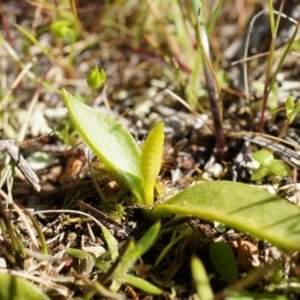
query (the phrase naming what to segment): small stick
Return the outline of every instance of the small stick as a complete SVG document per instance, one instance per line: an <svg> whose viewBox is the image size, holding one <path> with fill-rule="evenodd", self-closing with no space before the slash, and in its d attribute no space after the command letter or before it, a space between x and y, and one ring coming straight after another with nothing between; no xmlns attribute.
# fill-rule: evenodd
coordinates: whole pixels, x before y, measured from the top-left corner
<svg viewBox="0 0 300 300"><path fill-rule="evenodd" d="M8 139L4 140L0 140L0 153L5 154L3 153L8 153L8 154L14 162L15 164L28 181L29 181L36 191L40 192L41 190L40 182L38 177L34 171L32 169L28 163L23 157L20 152L20 151L19 147L15 145L15 141L11 139Z"/></svg>

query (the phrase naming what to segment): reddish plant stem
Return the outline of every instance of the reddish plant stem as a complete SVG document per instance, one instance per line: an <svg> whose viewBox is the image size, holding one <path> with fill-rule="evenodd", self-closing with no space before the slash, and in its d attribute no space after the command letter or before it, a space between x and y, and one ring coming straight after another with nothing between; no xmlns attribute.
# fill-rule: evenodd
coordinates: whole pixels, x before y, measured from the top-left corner
<svg viewBox="0 0 300 300"><path fill-rule="evenodd" d="M206 84L210 106L211 111L213 120L215 137L216 137L217 149L220 156L221 160L226 161L227 159L227 152L228 148L226 144L226 141L222 126L222 123L220 113L218 97L219 93L217 93L216 89L215 80L217 80L214 75L212 67L210 63L210 52L208 38L203 23L202 25L199 17L199 22L196 27L197 36L197 40L201 53L203 62L203 66Z"/></svg>
<svg viewBox="0 0 300 300"><path fill-rule="evenodd" d="M222 160L226 161L227 157L227 146L225 137L222 126L222 122L221 122L219 106L217 97L216 96L217 94L214 83L214 79L210 70L206 63L204 63L204 69L206 84L210 106L214 127L214 131L216 139L217 145L217 149L221 159Z"/></svg>

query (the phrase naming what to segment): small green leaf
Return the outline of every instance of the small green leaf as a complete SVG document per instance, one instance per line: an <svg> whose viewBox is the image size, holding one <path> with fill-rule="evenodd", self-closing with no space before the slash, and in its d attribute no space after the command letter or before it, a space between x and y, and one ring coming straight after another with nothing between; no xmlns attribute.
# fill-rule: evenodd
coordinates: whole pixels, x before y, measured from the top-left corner
<svg viewBox="0 0 300 300"><path fill-rule="evenodd" d="M50 300L50 298L40 290L37 286L30 282L22 278L13 275L9 273L0 273L0 283L1 281L0 290L0 299L3 300L29 300L27 299L34 300Z"/></svg>
<svg viewBox="0 0 300 300"><path fill-rule="evenodd" d="M289 121L289 123L292 123L295 117L296 117L300 110L300 106L298 103L297 105L294 109L292 113L290 113L288 117Z"/></svg>
<svg viewBox="0 0 300 300"><path fill-rule="evenodd" d="M204 300L212 300L214 299L214 295L212 289L210 285L209 279L207 275L204 267L202 263L196 256L192 256L191 263L191 267L192 275L198 298Z"/></svg>
<svg viewBox="0 0 300 300"><path fill-rule="evenodd" d="M215 243L211 244L210 251L210 256L212 260L213 264L219 273L223 278L225 280L230 284L232 284L237 281L238 277L238 269L235 256L232 249L231 248L228 244L219 242L220 243Z"/></svg>
<svg viewBox="0 0 300 300"><path fill-rule="evenodd" d="M105 226L101 226L103 234L104 237L109 249L112 260L114 262L117 258L119 254L118 248L118 244L116 240L112 234L110 232Z"/></svg>
<svg viewBox="0 0 300 300"><path fill-rule="evenodd" d="M251 176L250 180L253 181L259 180L266 176L270 173L269 168L264 166L260 166L259 168L254 171L253 172L252 176Z"/></svg>
<svg viewBox="0 0 300 300"><path fill-rule="evenodd" d="M154 186L155 182L160 170L162 162L163 147L164 141L164 123L160 123L151 130L142 148L141 157L141 171L144 181L145 203L146 207L152 205L154 201Z"/></svg>
<svg viewBox="0 0 300 300"><path fill-rule="evenodd" d="M79 259L85 259L89 257L91 255L85 251L79 249L71 248L66 248L66 253L67 253Z"/></svg>
<svg viewBox="0 0 300 300"><path fill-rule="evenodd" d="M263 166L269 166L274 159L274 157L272 153L264 149L257 151L253 154L253 158Z"/></svg>
<svg viewBox="0 0 300 300"><path fill-rule="evenodd" d="M300 208L277 196L272 195L265 191L255 187L240 183L225 181L214 181L212 182L206 182L192 186L182 191L176 195L170 198L163 203L158 205L151 211L152 217L158 219L164 216L172 214L189 215L211 221L219 221L234 229L245 232L266 240L287 250L300 250Z"/></svg>
<svg viewBox="0 0 300 300"><path fill-rule="evenodd" d="M292 120L292 116L294 111L294 100L292 96L288 96L288 97L285 103L286 115L288 119L291 123Z"/></svg>
<svg viewBox="0 0 300 300"><path fill-rule="evenodd" d="M113 119L89 107L73 96L64 90L62 92L68 111L73 122L81 136L94 153L101 159L115 176L117 181L121 184L125 184L132 192L135 196L139 204L144 204L144 198L143 179L141 173L141 156L139 148L134 139L127 130L123 128L120 124Z"/></svg>
<svg viewBox="0 0 300 300"><path fill-rule="evenodd" d="M270 166L269 167L269 171L275 174L276 175L283 177L287 177L291 176L292 173L290 168L287 164L282 161L278 160L274 160Z"/></svg>
<svg viewBox="0 0 300 300"><path fill-rule="evenodd" d="M143 279L129 274L125 274L124 277L124 281L128 284L134 286L134 287L139 289L147 294L152 295L161 295L163 291L151 283Z"/></svg>

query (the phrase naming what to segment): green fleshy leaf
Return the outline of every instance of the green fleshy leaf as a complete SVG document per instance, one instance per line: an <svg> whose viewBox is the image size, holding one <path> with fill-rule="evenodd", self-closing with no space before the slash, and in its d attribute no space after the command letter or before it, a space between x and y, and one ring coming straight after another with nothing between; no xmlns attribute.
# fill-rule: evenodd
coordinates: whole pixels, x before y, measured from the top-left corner
<svg viewBox="0 0 300 300"><path fill-rule="evenodd" d="M0 290L0 299L3 300L29 300L27 299L34 300L50 300L50 298L40 290L37 286L30 282L22 278L13 275L9 273L0 273L0 283L1 281Z"/></svg>
<svg viewBox="0 0 300 300"><path fill-rule="evenodd" d="M269 166L274 159L274 157L272 153L264 149L257 151L253 154L253 158L263 166Z"/></svg>
<svg viewBox="0 0 300 300"><path fill-rule="evenodd" d="M240 183L225 181L215 181L202 183L188 188L167 200L163 204L159 204L151 211L152 217L158 219L164 216L172 214L189 215L211 221L219 221L234 229L245 232L266 240L285 249L296 250L300 250L300 209L296 205L292 205L282 198L272 195L265 191L255 187Z"/></svg>
<svg viewBox="0 0 300 300"><path fill-rule="evenodd" d="M132 192L140 205L144 203L144 196L143 179L141 173L141 157L140 150L134 139L127 130L122 127L117 121L89 107L63 89L62 94L71 118L78 131L83 139L95 154L104 162L107 167L115 176L117 181L121 184L125 184Z"/></svg>
<svg viewBox="0 0 300 300"><path fill-rule="evenodd" d="M254 171L250 179L252 181L260 180L261 179L266 176L270 173L269 168L264 166L260 166L259 168Z"/></svg>
<svg viewBox="0 0 300 300"><path fill-rule="evenodd" d="M274 160L270 166L269 167L269 171L276 175L283 177L287 177L291 176L292 173L290 168L287 164L282 161L278 160Z"/></svg>
<svg viewBox="0 0 300 300"><path fill-rule="evenodd" d="M210 251L210 256L215 267L219 273L223 278L225 280L230 284L233 284L238 278L238 269L235 255L232 249L228 244L219 242L211 244Z"/></svg>
<svg viewBox="0 0 300 300"><path fill-rule="evenodd" d="M154 186L161 167L164 141L164 123L160 123L151 130L142 148L141 157L141 171L144 181L145 202L146 206L152 205L154 200Z"/></svg>

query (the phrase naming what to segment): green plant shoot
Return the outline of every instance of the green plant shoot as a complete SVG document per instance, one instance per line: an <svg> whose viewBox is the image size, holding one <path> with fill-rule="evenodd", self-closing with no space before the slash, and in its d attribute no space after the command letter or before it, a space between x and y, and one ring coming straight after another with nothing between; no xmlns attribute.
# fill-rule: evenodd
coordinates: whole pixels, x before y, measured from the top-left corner
<svg viewBox="0 0 300 300"><path fill-rule="evenodd" d="M253 154L253 158L263 166L268 167L266 166L270 166L271 162L274 160L274 156L273 155L270 151L263 149L258 151L257 151Z"/></svg>
<svg viewBox="0 0 300 300"><path fill-rule="evenodd" d="M103 68L99 72L98 66L93 67L88 73L86 77L86 80L88 85L91 89L95 90L102 87L104 84L106 80L106 74Z"/></svg>
<svg viewBox="0 0 300 300"><path fill-rule="evenodd" d="M71 22L70 22L66 20L59 20L61 21L57 21L51 24L50 28L53 33L56 37L60 38L67 43L71 43L74 38L76 34L72 26Z"/></svg>
<svg viewBox="0 0 300 300"><path fill-rule="evenodd" d="M288 97L285 104L286 114L289 123L290 125L293 121L295 117L296 117L300 110L300 105L297 105L295 108L294 99L292 96L288 96Z"/></svg>
<svg viewBox="0 0 300 300"><path fill-rule="evenodd" d="M164 123L159 123L156 127L151 130L142 148L141 157L141 171L144 181L144 197L146 206L151 206L154 201L154 186L155 182L160 170L162 162L163 147L164 141Z"/></svg>
<svg viewBox="0 0 300 300"><path fill-rule="evenodd" d="M158 220L162 217L174 214L189 215L211 221L217 221L223 223L232 228L249 233L258 237L269 241L285 249L294 250L300 250L300 211L298 207L290 204L285 200L257 188L240 183L223 181L215 181L204 183L189 187L162 203L158 203L152 210L146 209L144 216L149 220ZM155 171L142 171L141 153L133 137L116 121L90 108L63 90L63 96L72 120L81 136L98 157L102 160L115 176L117 181L130 189L136 198L137 204L146 204L145 197L144 181L143 174L149 181L149 191L158 172L158 166L155 167ZM262 155L262 160L267 166L267 171L284 176L290 173L276 160ZM161 152L163 136L163 125L159 125L155 130L159 132L157 138L157 132L150 136L149 141L158 139ZM133 262L133 258L130 263L124 263L121 274ZM152 203L154 197L148 197L148 206ZM152 158L143 158L146 165ZM134 252L130 253L135 256Z"/></svg>
<svg viewBox="0 0 300 300"><path fill-rule="evenodd" d="M287 164L282 161L274 159L274 157L272 153L267 150L263 149L258 151L257 151L253 154L253 158L258 162L260 163L260 166L255 170L254 171L251 177L252 182L253 181L260 180L266 176L274 174L275 175L282 177L286 177L291 176L291 170L289 166Z"/></svg>

